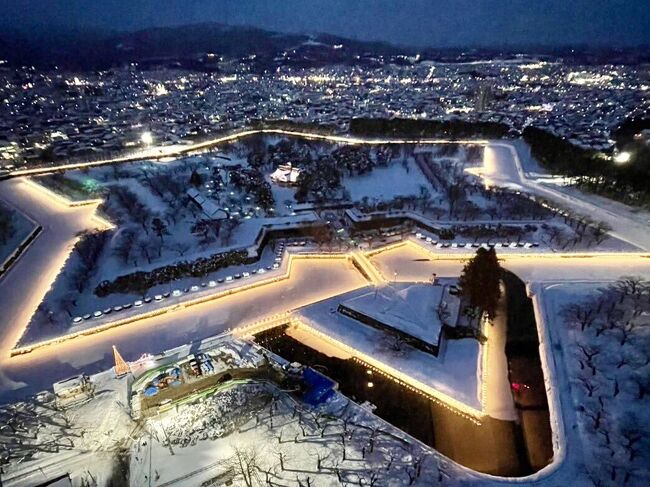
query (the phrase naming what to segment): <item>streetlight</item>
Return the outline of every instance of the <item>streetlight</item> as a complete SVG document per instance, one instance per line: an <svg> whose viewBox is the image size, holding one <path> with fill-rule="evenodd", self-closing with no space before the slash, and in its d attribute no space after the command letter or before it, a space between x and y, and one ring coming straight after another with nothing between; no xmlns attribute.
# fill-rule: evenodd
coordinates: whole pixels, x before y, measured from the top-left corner
<svg viewBox="0 0 650 487"><path fill-rule="evenodd" d="M617 153L614 157L614 161L618 164L624 164L630 161L631 157L631 153L626 151L622 151L624 152Z"/></svg>
<svg viewBox="0 0 650 487"><path fill-rule="evenodd" d="M153 137L151 133L152 132L146 132L142 133L141 138L142 143L147 146L148 146L152 145L153 141Z"/></svg>

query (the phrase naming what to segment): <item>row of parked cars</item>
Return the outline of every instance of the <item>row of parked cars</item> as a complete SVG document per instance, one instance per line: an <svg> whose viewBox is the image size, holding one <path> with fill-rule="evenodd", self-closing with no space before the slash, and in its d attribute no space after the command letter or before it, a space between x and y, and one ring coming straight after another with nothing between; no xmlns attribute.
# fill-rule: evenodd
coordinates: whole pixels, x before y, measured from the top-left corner
<svg viewBox="0 0 650 487"><path fill-rule="evenodd" d="M415 237L425 241L436 248L477 248L481 247L486 248L512 248L510 249L519 248L534 248L539 247L540 244L536 242L507 242L485 243L480 243L476 242L472 243L440 242L419 232L415 234Z"/></svg>
<svg viewBox="0 0 650 487"><path fill-rule="evenodd" d="M307 240L290 240L286 241L287 245L296 247L297 246L303 247L307 244ZM284 246L284 242L280 242L280 244L278 244L278 248L280 246Z"/></svg>
<svg viewBox="0 0 650 487"><path fill-rule="evenodd" d="M185 294L196 292L203 288L214 288L221 284L232 282L236 280L249 278L253 275L262 274L280 267L284 250L284 243L282 243L276 248L275 261L271 265L227 276L182 289L176 289L172 291L154 295L153 298L148 296L134 302L107 308L103 310L98 310L94 312L75 317L72 320L75 325L85 320L90 320L94 318L99 318L105 315L119 312L134 307L141 307L152 302L159 302L170 297L179 297Z"/></svg>

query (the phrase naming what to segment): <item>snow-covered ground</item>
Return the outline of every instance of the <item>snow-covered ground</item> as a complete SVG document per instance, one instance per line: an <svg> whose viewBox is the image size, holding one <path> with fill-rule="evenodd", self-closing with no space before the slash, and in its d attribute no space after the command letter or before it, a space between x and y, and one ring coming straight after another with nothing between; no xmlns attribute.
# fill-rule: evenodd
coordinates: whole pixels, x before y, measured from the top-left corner
<svg viewBox="0 0 650 487"><path fill-rule="evenodd" d="M50 393L43 393L35 400L6 407L0 411L7 424L0 430L0 445L5 463L2 476L3 485L14 487L30 486L67 474L75 485L114 485L122 479L123 485L199 485L211 481L233 481L235 485L264 485L270 480L279 484L339 485L346 483L405 485L454 485L471 478L471 474L337 393L325 403L317 407L309 406L290 396L269 382L228 382L210 395L201 396L137 423L129 417L128 378L115 379L113 370L90 377L90 394L84 402L58 410ZM250 366L240 360L251 353L250 345L236 340L233 367ZM232 342L218 341L214 353ZM157 358L142 359L154 368ZM158 358L163 361L174 351Z"/></svg>
<svg viewBox="0 0 650 487"><path fill-rule="evenodd" d="M350 483L367 485L439 485L440 478L455 477L448 486L467 476L460 469L412 439L405 439L404 435L340 395L319 409L311 410L269 386L246 386L218 393L199 404L183 406L176 412L149 421L149 427L156 436L142 439L132 447L131 485L148 485L149 478L153 479L152 485L162 485L172 481L174 485L195 486L212 479L234 478L236 485L245 485L244 477L250 475L253 485L265 485L267 480L285 485L335 486ZM253 387L257 388L252 400L246 400L246 394ZM163 441L168 436L171 440L173 455ZM239 407L233 418L233 407Z"/></svg>
<svg viewBox="0 0 650 487"><path fill-rule="evenodd" d="M153 317L100 333L81 337L21 356L9 358L10 351L18 340L29 317L42 298L33 287L28 275L14 273L18 266L9 273L17 293L0 294L2 308L12 319L7 322L6 334L2 338L2 353L0 357L0 402L6 402L32 394L49 386L53 380L59 380L82 372L91 373L108 368L113 362L110 345L116 345L127 360L135 360L144 353L155 353L184 343L197 342L230 329L257 321L263 317L280 313L366 285L364 278L346 259L301 259L294 261L291 274L287 279ZM19 264L25 265L31 261L20 259Z"/></svg>
<svg viewBox="0 0 650 487"><path fill-rule="evenodd" d="M522 165L519 154L521 150L524 160L530 157L524 148L505 142L496 142L486 147L483 175L488 182L502 186L509 186L533 193L556 202L563 207L569 208L578 214L586 215L593 219L606 222L612 229L612 235L635 246L645 250L650 250L650 233L648 229L650 222L650 214L604 198L576 191L561 184L555 184L549 181L547 177L527 172L531 169L530 164Z"/></svg>
<svg viewBox="0 0 650 487"><path fill-rule="evenodd" d="M549 284L541 290L546 307L546 313L555 338L553 345L565 365L568 382L558 389L564 396L565 427L570 450L579 448L578 455L572 456L571 461L576 461L586 477L596 484L605 486L646 485L650 484L650 471L646 459L650 453L649 430L650 421L648 403L650 391L650 368L650 307L648 282L634 278L623 278L618 282L609 282L582 284Z"/></svg>
<svg viewBox="0 0 650 487"><path fill-rule="evenodd" d="M140 162L70 171L61 176L49 176L41 181L64 192L70 190L77 198L81 194L103 195L102 211L119 226L109 234L87 272L80 274L81 256L73 251L29 327L28 340L39 340L69 331L73 319L129 305L142 297L142 293L121 294L113 292L101 297L94 294L101 283L130 275L207 257L216 253L242 250L253 255L262 227L282 228L318 222L319 216L314 212L293 213L295 189L270 184L274 199L266 209L256 205L256 186L268 183L268 173L275 162L307 154L312 158L335 155L344 167L342 187L352 201L361 202L365 210L395 204L422 216L422 222L455 232L457 241L491 240L490 233L510 235L507 240L536 241L555 250L579 250L593 246L598 237L580 238L580 233L540 206L519 195L488 191L463 170L475 165L464 147L443 150L434 146L358 149L354 147L323 143L308 145L302 140L267 137L254 142L239 141L225 148L221 154L190 156L165 162ZM154 286L146 292L150 297L206 284L210 281L268 266L274 257L265 250L261 262L246 266L234 266L197 277L186 277ZM189 187L231 216L227 220L211 221L186 195ZM258 171L266 179L249 186L248 180L256 169L247 161L261 145L275 157ZM603 250L630 249L628 244L603 236L598 247ZM511 222L511 230L503 218L515 216L522 218L530 213L530 222ZM480 229L476 225L476 217L492 227ZM360 164L376 164L369 169L355 170ZM499 171L508 166L499 158Z"/></svg>
<svg viewBox="0 0 650 487"><path fill-rule="evenodd" d="M39 485L55 478L69 474L75 479L74 485L84 485L82 479L95 481L95 485L109 485L117 463L117 456L137 427L128 413L128 390L127 379L116 380L110 370L92 377L91 382L93 394L90 399L65 409L58 408L53 394L44 391L31 401L5 406L0 412L3 417L3 424L0 430L0 445L3 460L2 481L5 486L26 486Z"/></svg>
<svg viewBox="0 0 650 487"><path fill-rule="evenodd" d="M481 345L476 339L468 338L456 340L445 340L438 357L405 344L399 352L392 349L388 335L382 331L359 322L336 311L340 303L371 292L371 288L363 288L341 296L334 297L298 310L299 318L307 324L333 338L365 354L376 358L387 365L476 409L481 410Z"/></svg>
<svg viewBox="0 0 650 487"><path fill-rule="evenodd" d="M375 168L371 173L362 175L345 178L343 184L350 193L351 201L360 201L364 198L373 199L384 201L391 200L399 196L416 196L421 192L420 188L427 185L426 181L411 157L403 164L396 161L385 167Z"/></svg>
<svg viewBox="0 0 650 487"><path fill-rule="evenodd" d="M504 266L530 283L546 283L540 302L547 316L540 325L540 336L550 333L550 341L543 346L553 370L547 386L560 400L552 414L555 422L560 416L563 428L554 423L557 462L534 477L535 485L645 485L650 480L644 461L647 457L647 376L647 295L641 299L638 313L632 312L633 297L624 297L613 309L615 326L598 316L608 305L588 304L582 312L600 310L584 332L567 325L566 304L581 304L583 299L602 299L608 294L594 291L624 274L650 275L650 262L639 255L568 258L531 253L529 257L510 257L506 251L499 254ZM352 340L357 348L370 355L387 354L379 348L381 340L331 312L331 296L363 285L359 275L346 264L307 264L298 276L276 285L152 319L127 330L112 331L105 336L84 337L75 342L16 359L1 361L0 382L3 400L47 386L52 377L61 378L86 370L99 370L111 363L110 344L115 342L130 360L147 351L154 353L166 347L214 334L263 315L318 302L300 311L307 322L342 341ZM21 331L23 315L36 307L65 259L76 232L91 226L93 208L56 208L47 197L29 195L34 206L19 209L44 226L44 233L0 283L0 306L4 312L3 352L10 348ZM124 430L110 425L130 424L125 417L126 387L98 378L97 397L106 398L105 402L79 406L79 417L57 416L56 425L42 418L51 413L20 412L31 419L26 424L42 423L43 442L60 451L45 471L69 464L80 469L88 463L100 468L99 480L107 479L115 463L116 438L125 438ZM492 173L500 182L559 201L566 207L612 224L616 236L647 250L649 234L644 214L628 214L626 209L582 195L573 195L565 188L550 188L540 180L531 180L504 149L495 164L502 164ZM477 389L478 351L459 340L442 355L442 364L429 364L412 350L404 357L381 357L396 368L405 367L420 380L470 404ZM464 262L453 254L407 247L372 257L374 262L389 279L397 272L396 280L428 280L434 271L440 276L457 276ZM321 434L305 435L296 426L290 433L302 435L288 453L295 456L316 485L340 485L333 465L324 474L304 455ZM199 458L203 468L237 454L224 440L197 439L189 458ZM248 423L230 437L270 452L273 442L280 443L264 420L265 433ZM150 459L160 459L161 469L174 460L169 449L153 437L140 451ZM445 484L499 484L499 479L476 477L451 465L454 478ZM354 475L383 470L391 453L389 447L377 463L364 464ZM409 481L408 465L414 465L407 453L397 471L397 484ZM305 473L288 469L277 475L287 483L297 483L296 474L306 485ZM28 191L18 179L1 183L15 195ZM142 459L140 479L143 483L156 475ZM151 210L161 204L152 193L140 199ZM87 435L78 440L68 423L81 424ZM62 437L72 437L82 450L66 453L69 442ZM423 485L436 485L437 465L430 473ZM133 192L150 191L139 181L128 185ZM45 479L29 476L22 485L30 485ZM477 205L482 195L471 194L469 199ZM189 229L181 223L176 234L180 236ZM49 410L45 397L36 408ZM197 419L189 406L184 417ZM34 457L42 459L46 452L39 448ZM393 172L402 167L398 162L388 166ZM325 450L335 450L335 443L325 443ZM359 454L351 465L362 465ZM360 447L368 445L369 439L364 436ZM176 259L170 252L160 259ZM107 413L96 418L97 409ZM583 319L574 311L573 319Z"/></svg>

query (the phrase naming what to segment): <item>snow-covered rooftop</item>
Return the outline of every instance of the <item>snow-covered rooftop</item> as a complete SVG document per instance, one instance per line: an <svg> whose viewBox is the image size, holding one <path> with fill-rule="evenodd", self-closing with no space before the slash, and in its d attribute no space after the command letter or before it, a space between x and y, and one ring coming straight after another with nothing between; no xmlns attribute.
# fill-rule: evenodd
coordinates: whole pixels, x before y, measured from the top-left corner
<svg viewBox="0 0 650 487"><path fill-rule="evenodd" d="M298 168L292 167L291 163L288 163L284 165L279 165L277 169L271 174L271 179L274 181L284 183L295 184L300 176L301 170Z"/></svg>
<svg viewBox="0 0 650 487"><path fill-rule="evenodd" d="M443 298L444 287L427 284L413 284L405 286L399 286L390 285L377 290L370 291L360 296L344 301L342 305L352 310L367 316L432 345L438 345L442 326L437 310Z"/></svg>

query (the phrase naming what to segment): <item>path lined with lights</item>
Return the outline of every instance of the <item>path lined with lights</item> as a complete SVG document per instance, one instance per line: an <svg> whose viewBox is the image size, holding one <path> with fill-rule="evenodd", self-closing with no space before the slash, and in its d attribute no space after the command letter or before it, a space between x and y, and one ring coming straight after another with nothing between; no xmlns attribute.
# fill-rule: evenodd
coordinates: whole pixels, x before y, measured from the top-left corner
<svg viewBox="0 0 650 487"><path fill-rule="evenodd" d="M473 144L484 145L489 144L488 140L461 139L457 140L444 139L392 138L388 139L382 138L367 138L342 135L329 135L279 129L253 129L242 131L201 142L187 145L154 147L132 154L103 160L64 164L26 169L19 169L8 172L10 177L31 176L61 171L80 169L98 166L132 162L148 159L157 159L178 156L188 155L192 153L210 149L218 145L254 135L282 135L299 137L311 140L321 140L336 143L360 145L397 144Z"/></svg>
<svg viewBox="0 0 650 487"><path fill-rule="evenodd" d="M364 145L395 144L421 144L425 145L446 144L468 144L485 146L484 167L478 172L489 182L504 184L517 185L528 191L552 200L559 204L570 206L574 211L602 220L609 224L613 230L613 235L641 249L650 250L650 233L647 228L650 223L650 215L633 215L631 210L624 205L618 204L617 211L613 211L604 204L596 204L593 198L589 201L576 194L571 194L548 186L526 174L516 149L508 142L483 139L398 138L373 138L309 133L296 130L270 129L251 129L242 131L201 142L187 145L155 147L136 153L100 161L93 161L11 171L8 177L30 176L47 173L143 160L182 156L210 149L218 145L254 135L281 135L299 137L311 140L319 140L345 144ZM508 156L499 158L494 155L498 150L507 152ZM150 143L154 141L143 134L143 142ZM614 202L607 202L609 206L617 204Z"/></svg>
<svg viewBox="0 0 650 487"><path fill-rule="evenodd" d="M27 323L63 267L78 238L79 232L95 228L105 228L104 222L96 218L96 209L99 203L78 207L72 207L44 192L36 191L31 184L21 178L3 182L0 198L18 209L40 225L43 230L21 257L9 268L0 281L0 301L2 332L0 336L0 352L6 353L16 343L23 331L22 325Z"/></svg>

